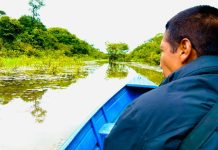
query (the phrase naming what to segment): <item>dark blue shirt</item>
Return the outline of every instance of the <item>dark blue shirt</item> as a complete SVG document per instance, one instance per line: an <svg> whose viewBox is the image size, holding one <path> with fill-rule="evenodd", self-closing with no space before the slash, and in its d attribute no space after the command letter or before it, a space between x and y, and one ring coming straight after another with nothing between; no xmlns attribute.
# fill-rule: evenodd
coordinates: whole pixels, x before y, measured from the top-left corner
<svg viewBox="0 0 218 150"><path fill-rule="evenodd" d="M166 78L158 88L144 94L138 98L130 105L128 107L118 120L108 137L106 139L104 145L104 150L137 150L141 149L148 150L163 150L161 149L171 150L178 149L182 141L191 130L218 100L218 56L201 56L199 58L184 66ZM204 145L203 149L218 149L218 133L214 133Z"/></svg>

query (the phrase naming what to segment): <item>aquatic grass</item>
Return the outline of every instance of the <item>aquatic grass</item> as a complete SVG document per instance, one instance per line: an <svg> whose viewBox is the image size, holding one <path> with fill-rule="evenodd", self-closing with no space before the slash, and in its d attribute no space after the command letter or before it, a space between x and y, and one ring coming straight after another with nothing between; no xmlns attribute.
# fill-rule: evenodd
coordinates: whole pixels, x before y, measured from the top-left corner
<svg viewBox="0 0 218 150"><path fill-rule="evenodd" d="M12 58L1 58L0 61L0 71L1 75L3 73L9 75L18 72L31 72L45 74L51 74L55 75L63 72L66 70L72 70L72 68L84 66L85 64L83 60L79 58L69 57L64 56L56 57L49 56L40 58L34 57L20 56L22 57Z"/></svg>

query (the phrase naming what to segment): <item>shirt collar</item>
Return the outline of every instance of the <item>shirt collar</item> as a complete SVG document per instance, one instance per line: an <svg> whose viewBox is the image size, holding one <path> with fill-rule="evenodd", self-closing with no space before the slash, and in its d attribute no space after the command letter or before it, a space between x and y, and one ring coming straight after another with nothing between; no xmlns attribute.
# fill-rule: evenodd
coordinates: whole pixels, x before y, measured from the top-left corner
<svg viewBox="0 0 218 150"><path fill-rule="evenodd" d="M187 76L191 76L200 74L217 73L218 75L218 56L213 56L207 55L209 56L202 56L193 61L186 65L185 65L167 77L160 85L163 85L173 81Z"/></svg>

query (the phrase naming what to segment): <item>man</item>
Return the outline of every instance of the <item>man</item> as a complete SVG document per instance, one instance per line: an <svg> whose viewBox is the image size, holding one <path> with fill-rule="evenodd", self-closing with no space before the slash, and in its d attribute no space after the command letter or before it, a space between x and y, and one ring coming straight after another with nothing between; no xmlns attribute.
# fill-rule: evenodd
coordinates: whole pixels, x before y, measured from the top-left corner
<svg viewBox="0 0 218 150"><path fill-rule="evenodd" d="M104 148L106 150L137 150L141 149L148 150L160 150L165 149L167 150L178 149L181 143L191 130L212 107L212 106L218 102L218 9L208 6L196 6L183 11L179 13L171 19L170 19L166 25L166 30L160 46L161 52L160 64L163 70L163 73L166 78L159 87L149 92L144 94L138 98L130 105L128 107L118 120L108 137L105 139ZM212 136L204 144L202 149L208 149L212 150L218 149L218 132L214 132Z"/></svg>

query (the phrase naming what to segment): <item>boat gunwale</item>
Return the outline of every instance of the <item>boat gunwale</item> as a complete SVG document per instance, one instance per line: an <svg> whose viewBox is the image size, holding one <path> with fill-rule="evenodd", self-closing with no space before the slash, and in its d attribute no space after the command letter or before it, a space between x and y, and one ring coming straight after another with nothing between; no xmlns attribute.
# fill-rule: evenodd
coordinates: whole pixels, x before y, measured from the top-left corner
<svg viewBox="0 0 218 150"><path fill-rule="evenodd" d="M122 89L130 87L136 88L140 88L153 89L157 87L157 85L152 82L146 84L142 84L140 81L140 83L136 82L134 84L134 80L133 82L129 82L126 84L122 86L116 91L112 94L111 95L107 100L108 101L105 101L101 104L97 106L95 110L86 117L87 119L82 122L77 129L73 131L73 132L65 141L60 147L59 150L65 150L70 144L77 135L86 125L87 124L91 121L92 117L102 109L106 103L112 99L115 95L119 93ZM139 78L138 76L137 78ZM141 77L140 78L141 80Z"/></svg>

